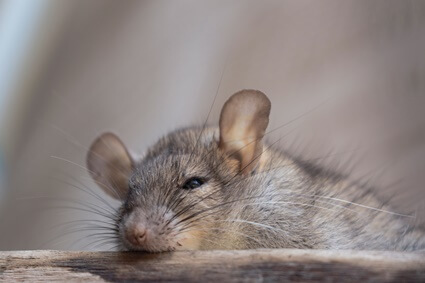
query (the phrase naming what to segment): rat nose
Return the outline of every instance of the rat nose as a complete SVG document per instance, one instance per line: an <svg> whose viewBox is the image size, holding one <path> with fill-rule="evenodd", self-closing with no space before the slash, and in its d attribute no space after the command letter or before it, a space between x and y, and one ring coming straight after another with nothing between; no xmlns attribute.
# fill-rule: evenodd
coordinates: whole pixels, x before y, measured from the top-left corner
<svg viewBox="0 0 425 283"><path fill-rule="evenodd" d="M135 225L127 234L127 237L130 242L135 245L142 245L146 240L146 235L147 233L146 228L144 225L138 224L139 225Z"/></svg>

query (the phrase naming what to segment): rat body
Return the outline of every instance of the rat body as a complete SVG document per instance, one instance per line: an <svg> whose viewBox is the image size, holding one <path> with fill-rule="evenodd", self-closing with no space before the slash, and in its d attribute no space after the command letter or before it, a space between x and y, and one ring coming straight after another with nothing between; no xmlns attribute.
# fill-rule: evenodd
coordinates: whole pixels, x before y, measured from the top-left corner
<svg viewBox="0 0 425 283"><path fill-rule="evenodd" d="M122 200L123 204L116 216L116 230L125 249L153 252L170 251L180 249L239 249L272 248L341 249L415 250L425 249L424 232L409 226L404 216L392 212L376 198L370 190L350 182L343 176L326 171L292 157L283 151L263 142L270 112L270 101L262 92L251 90L243 90L233 95L223 107L218 128L193 127L177 130L160 139L141 159L135 162L117 136L109 133L101 135L93 144L88 154L87 161L90 173L96 182L110 195Z"/></svg>

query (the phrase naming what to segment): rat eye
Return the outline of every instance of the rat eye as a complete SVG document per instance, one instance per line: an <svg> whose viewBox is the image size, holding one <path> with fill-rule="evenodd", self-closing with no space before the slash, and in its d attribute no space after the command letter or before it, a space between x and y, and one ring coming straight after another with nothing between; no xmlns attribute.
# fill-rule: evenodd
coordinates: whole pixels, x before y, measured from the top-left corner
<svg viewBox="0 0 425 283"><path fill-rule="evenodd" d="M196 177L192 178L191 178L185 182L185 183L182 187L183 189L187 189L190 190L195 189L203 185L206 182L203 179Z"/></svg>

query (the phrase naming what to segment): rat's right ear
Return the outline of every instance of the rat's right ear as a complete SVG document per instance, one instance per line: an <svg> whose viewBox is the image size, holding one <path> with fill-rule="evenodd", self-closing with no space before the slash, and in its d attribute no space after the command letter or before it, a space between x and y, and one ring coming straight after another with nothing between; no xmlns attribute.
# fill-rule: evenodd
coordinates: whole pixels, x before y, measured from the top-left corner
<svg viewBox="0 0 425 283"><path fill-rule="evenodd" d="M91 146L87 155L87 167L91 176L94 180L106 193L115 198L120 200L124 200L128 192L128 180L134 168L134 163L127 149L123 143L115 134L109 133L104 133L95 140Z"/></svg>

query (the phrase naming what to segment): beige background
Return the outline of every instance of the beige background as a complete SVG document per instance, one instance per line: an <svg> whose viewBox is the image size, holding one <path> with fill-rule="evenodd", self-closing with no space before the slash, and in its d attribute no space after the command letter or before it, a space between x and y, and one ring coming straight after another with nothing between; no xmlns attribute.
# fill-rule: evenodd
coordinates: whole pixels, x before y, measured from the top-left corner
<svg viewBox="0 0 425 283"><path fill-rule="evenodd" d="M95 216L83 211L76 212L63 207L70 206L59 199L70 198L102 204L66 183L86 185L100 193L83 169L86 149L97 135L106 130L117 132L133 151L141 153L160 136L177 127L204 122L223 73L216 102L209 120L211 124L217 123L220 107L231 94L243 88L256 88L268 94L272 102L271 130L308 111L324 101L328 103L270 136L271 141L290 132L280 143L308 159L335 154L319 162L345 172L352 170L353 178L372 182L384 200L393 195L394 211L417 214L417 223L424 221L425 141L425 1L332 1L58 1L49 8L42 26L48 31L49 45L35 50L33 56L38 56L37 67L30 77L31 84L18 92L24 98L19 105L20 112L12 111L9 127L2 134L6 141L8 173L0 208L0 249L60 248L65 249L109 249L110 245L96 245L95 239L85 238L90 231L75 232L55 241L47 241L55 236L68 233L63 226L53 226L78 219L91 219Z"/></svg>

